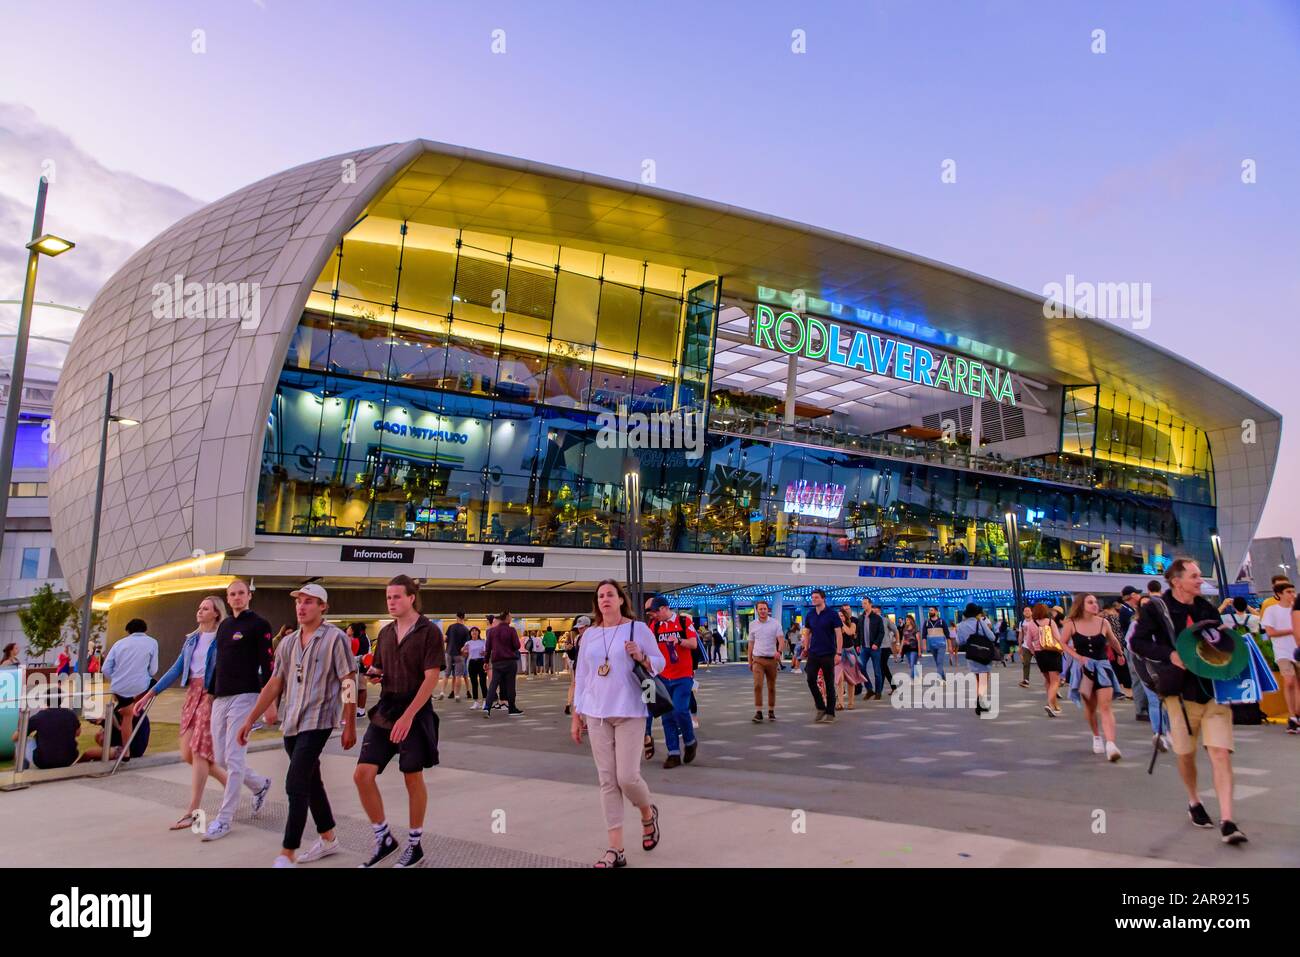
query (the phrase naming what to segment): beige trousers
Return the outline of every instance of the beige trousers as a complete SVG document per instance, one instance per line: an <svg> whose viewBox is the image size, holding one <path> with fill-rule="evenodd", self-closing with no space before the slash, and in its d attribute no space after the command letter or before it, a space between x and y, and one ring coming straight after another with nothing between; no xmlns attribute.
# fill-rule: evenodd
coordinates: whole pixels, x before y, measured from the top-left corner
<svg viewBox="0 0 1300 957"><path fill-rule="evenodd" d="M608 829L623 827L625 800L638 808L651 805L651 793L640 773L645 723L644 717L621 717L617 718L587 718L587 726L590 745L597 769L603 808Z"/></svg>

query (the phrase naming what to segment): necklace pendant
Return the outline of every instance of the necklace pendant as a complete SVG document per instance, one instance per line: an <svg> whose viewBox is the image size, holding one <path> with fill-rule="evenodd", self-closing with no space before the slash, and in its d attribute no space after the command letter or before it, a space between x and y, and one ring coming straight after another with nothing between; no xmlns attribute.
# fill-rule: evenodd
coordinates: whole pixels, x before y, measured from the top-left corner
<svg viewBox="0 0 1300 957"><path fill-rule="evenodd" d="M597 670L598 675L603 677L609 674L611 669L607 660Z"/></svg>

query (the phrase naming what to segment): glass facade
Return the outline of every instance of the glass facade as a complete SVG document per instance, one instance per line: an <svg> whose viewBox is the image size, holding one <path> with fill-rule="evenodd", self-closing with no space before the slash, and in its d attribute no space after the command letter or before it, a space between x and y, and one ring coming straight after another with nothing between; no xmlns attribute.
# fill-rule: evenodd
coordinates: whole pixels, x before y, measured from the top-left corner
<svg viewBox="0 0 1300 957"><path fill-rule="evenodd" d="M1113 391L1095 386L1067 387L1063 406L1061 445L1064 456L1093 460L1097 485L1203 504L1214 504L1213 462L1207 434L1165 411Z"/></svg>
<svg viewBox="0 0 1300 957"><path fill-rule="evenodd" d="M644 412L706 408L721 290L719 277L592 251L371 217L350 230L315 284L285 362L267 422L258 503L259 533L601 548L622 547L624 450L599 442L598 416L620 409ZM1092 487L885 457L869 448L815 447L778 436L707 435L701 456L678 450L641 449L643 547L657 551L964 565L1006 565L1003 514L1017 512L1027 567L1155 574L1175 555L1189 553L1206 562L1213 512L1208 449L1202 432L1093 390L1067 389L1062 459L1086 459L1131 472L1132 481Z"/></svg>

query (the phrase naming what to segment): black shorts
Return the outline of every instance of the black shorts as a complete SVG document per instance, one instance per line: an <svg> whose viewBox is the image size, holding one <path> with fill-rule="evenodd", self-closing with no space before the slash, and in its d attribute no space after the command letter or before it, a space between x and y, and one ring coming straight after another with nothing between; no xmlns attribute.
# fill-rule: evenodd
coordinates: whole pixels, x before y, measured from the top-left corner
<svg viewBox="0 0 1300 957"><path fill-rule="evenodd" d="M1062 669L1062 652L1058 651L1044 650L1040 650L1034 654L1034 658L1041 673L1045 675L1051 672L1060 673Z"/></svg>
<svg viewBox="0 0 1300 957"><path fill-rule="evenodd" d="M381 728L372 722L367 728L358 757L358 764L369 764L377 767L378 773L382 773L394 755L399 755L399 770L403 773L417 773L439 763L437 743L437 717L431 709L427 709L427 716L413 721L410 731L400 744L393 743L390 736L391 728Z"/></svg>

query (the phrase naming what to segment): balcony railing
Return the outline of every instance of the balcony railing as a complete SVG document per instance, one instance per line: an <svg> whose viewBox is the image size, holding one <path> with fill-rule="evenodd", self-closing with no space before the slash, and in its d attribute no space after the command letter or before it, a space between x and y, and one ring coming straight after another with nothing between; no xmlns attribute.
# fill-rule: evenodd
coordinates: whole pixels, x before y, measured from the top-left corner
<svg viewBox="0 0 1300 957"><path fill-rule="evenodd" d="M740 437L748 437L845 450L852 453L991 474L997 474L1088 489L1112 489L1212 505L1211 485L1207 476L1180 476L1151 469L1100 462L1092 463L1049 462L1040 458L1005 459L997 456L978 455L945 443L899 437L865 436L800 417L787 424L781 416L764 413L712 407L709 420L709 431Z"/></svg>

